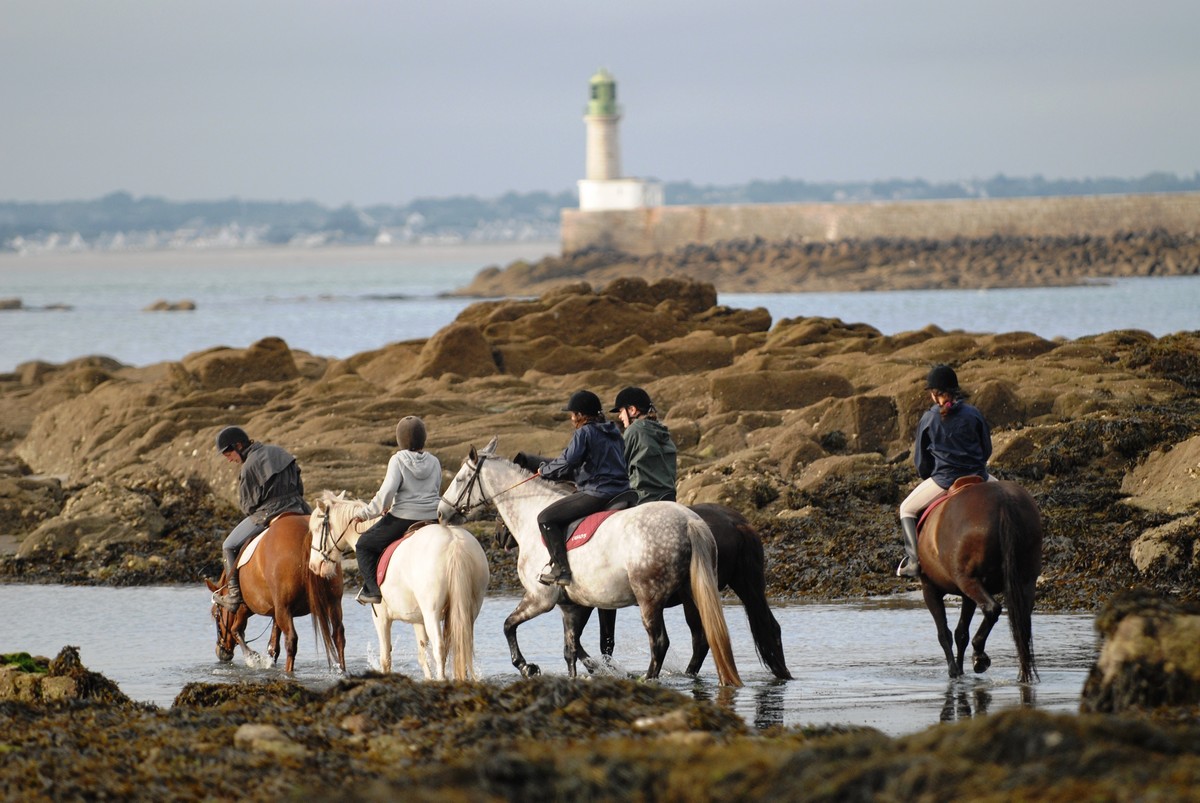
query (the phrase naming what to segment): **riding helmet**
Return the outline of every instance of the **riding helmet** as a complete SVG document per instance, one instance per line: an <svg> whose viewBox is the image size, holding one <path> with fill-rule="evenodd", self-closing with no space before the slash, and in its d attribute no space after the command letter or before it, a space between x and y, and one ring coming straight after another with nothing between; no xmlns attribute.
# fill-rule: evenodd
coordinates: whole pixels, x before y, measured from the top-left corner
<svg viewBox="0 0 1200 803"><path fill-rule="evenodd" d="M237 444L249 445L251 441L245 431L239 427L233 426L229 426L221 430L218 434L216 440L217 450L223 454L236 448Z"/></svg>
<svg viewBox="0 0 1200 803"><path fill-rule="evenodd" d="M926 383L926 389L939 391L952 394L959 391L958 379L953 369L943 364L934 366L930 371Z"/></svg>
<svg viewBox="0 0 1200 803"><path fill-rule="evenodd" d="M626 387L617 394L614 406L608 412L617 413L625 407L633 406L643 413L648 412L654 406L647 392L639 387Z"/></svg>
<svg viewBox="0 0 1200 803"><path fill-rule="evenodd" d="M601 400L595 393L585 390L581 390L573 393L563 411L577 413L590 416L599 416L603 415Z"/></svg>
<svg viewBox="0 0 1200 803"><path fill-rule="evenodd" d="M426 428L421 418L412 415L401 418L396 427L396 439L399 446L402 450L418 451L424 449L426 441Z"/></svg>

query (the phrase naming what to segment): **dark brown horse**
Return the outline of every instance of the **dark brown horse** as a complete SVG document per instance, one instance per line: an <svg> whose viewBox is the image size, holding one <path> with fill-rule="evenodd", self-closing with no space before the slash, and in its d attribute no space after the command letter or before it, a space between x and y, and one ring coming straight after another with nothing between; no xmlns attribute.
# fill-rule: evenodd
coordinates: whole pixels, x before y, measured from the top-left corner
<svg viewBox="0 0 1200 803"><path fill-rule="evenodd" d="M719 588L733 590L743 604L759 658L772 672L776 678L791 680L792 676L786 665L781 640L781 628L770 610L766 595L764 550L761 539L750 523L741 513L724 505L712 504L699 504L690 506L709 525L717 544L717 572ZM692 675L697 674L710 649L693 604L683 600L685 620L692 634L692 656L686 671ZM599 609L598 614L600 629L600 648L603 655L611 656L614 648L615 610ZM682 604L679 599L673 597L668 606Z"/></svg>
<svg viewBox="0 0 1200 803"><path fill-rule="evenodd" d="M253 653L243 637L250 614L270 616L274 622L268 652L273 661L278 659L280 634L285 637L287 655L285 671L292 673L298 645L298 637L294 624L294 617L311 615L315 634L324 647L330 666L335 651L339 668L345 672L345 641L341 605L343 587L340 563L331 578L325 579L309 570L308 563L310 548L309 515L285 514L274 521L261 539L251 558L238 572L244 603L232 612L214 604L212 613L217 625L217 657L224 662L232 660L234 644L240 645L245 655ZM225 579L223 572L218 584L205 580L210 590L216 591L223 586Z"/></svg>
<svg viewBox="0 0 1200 803"><path fill-rule="evenodd" d="M1037 678L1032 643L1032 615L1036 581L1041 568L1043 528L1037 504L1026 490L1012 481L977 482L952 491L947 499L929 512L919 537L918 550L921 572L920 579L924 600L936 623L939 641L945 654L950 677L961 677L970 623L977 605L985 616L972 640L974 672L986 672L991 662L985 651L986 640L1003 610L994 595L1002 593L1019 662L1019 682L1027 683ZM952 639L946 620L944 595L957 594L962 600L960 617Z"/></svg>

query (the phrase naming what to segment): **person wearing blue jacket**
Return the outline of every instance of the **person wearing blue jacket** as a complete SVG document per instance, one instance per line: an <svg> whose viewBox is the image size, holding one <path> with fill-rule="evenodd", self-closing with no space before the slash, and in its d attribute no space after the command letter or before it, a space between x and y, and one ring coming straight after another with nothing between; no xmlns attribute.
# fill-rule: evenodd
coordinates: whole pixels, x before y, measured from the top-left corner
<svg viewBox="0 0 1200 803"><path fill-rule="evenodd" d="M960 387L955 371L947 365L936 365L929 372L925 385L934 405L923 414L918 425L914 447L914 465L922 480L900 505L899 511L906 555L896 570L897 576L918 578L920 571L917 550L917 525L920 514L962 476L977 475L992 481L987 470L987 462L992 452L990 431L981 411L964 401L967 395Z"/></svg>
<svg viewBox="0 0 1200 803"><path fill-rule="evenodd" d="M622 432L615 424L606 420L599 397L590 391L582 390L573 393L563 411L569 412L574 433L567 447L559 457L540 465L538 473L543 478L556 481L569 480L575 483L577 491L553 502L538 514L538 524L550 555L550 565L538 580L544 584L569 585L573 580L566 554L566 528L571 521L605 509L615 496L630 489Z"/></svg>

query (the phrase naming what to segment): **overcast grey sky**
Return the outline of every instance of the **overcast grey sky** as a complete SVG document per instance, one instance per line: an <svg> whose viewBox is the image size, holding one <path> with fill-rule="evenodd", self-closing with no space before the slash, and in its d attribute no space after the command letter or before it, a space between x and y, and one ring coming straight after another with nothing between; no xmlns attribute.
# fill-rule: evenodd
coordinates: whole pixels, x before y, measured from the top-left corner
<svg viewBox="0 0 1200 803"><path fill-rule="evenodd" d="M416 198L569 190L584 171L584 109L590 75L606 66L618 80L623 168L626 175L711 185L786 178L810 181L1016 177L1137 177L1156 170L1190 176L1200 168L1200 3L1195 0L987 0L948 2L929 0L503 0L496 2L377 0L5 0L0 19L0 200L45 201L95 198L117 190L172 199L314 200L326 204L406 203Z"/></svg>

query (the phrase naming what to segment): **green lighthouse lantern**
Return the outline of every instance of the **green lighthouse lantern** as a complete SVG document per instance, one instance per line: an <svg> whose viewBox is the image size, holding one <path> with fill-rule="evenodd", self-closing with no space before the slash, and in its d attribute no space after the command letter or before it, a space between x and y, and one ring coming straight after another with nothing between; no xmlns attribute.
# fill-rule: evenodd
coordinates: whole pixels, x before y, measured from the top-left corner
<svg viewBox="0 0 1200 803"><path fill-rule="evenodd" d="M612 75L605 69L601 68L590 78L590 96L586 115L593 116L617 116L619 112L616 101L616 83Z"/></svg>

